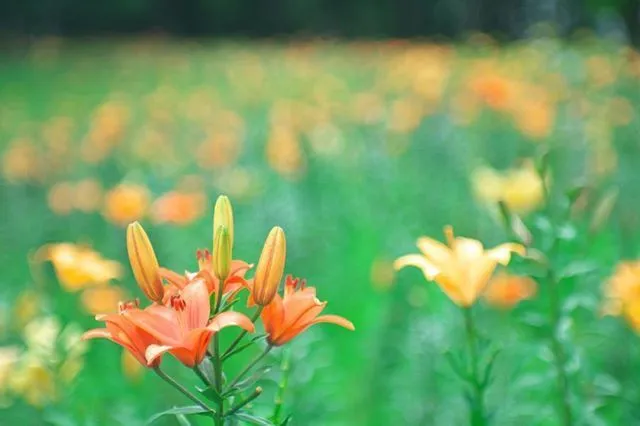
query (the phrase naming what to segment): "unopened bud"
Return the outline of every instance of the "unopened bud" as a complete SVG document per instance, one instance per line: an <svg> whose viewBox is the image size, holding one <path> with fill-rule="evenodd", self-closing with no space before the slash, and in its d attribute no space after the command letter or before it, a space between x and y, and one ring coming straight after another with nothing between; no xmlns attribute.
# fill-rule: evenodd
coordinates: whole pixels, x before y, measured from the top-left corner
<svg viewBox="0 0 640 426"><path fill-rule="evenodd" d="M216 234L220 227L224 227L227 231L229 236L230 247L233 247L234 239L234 223L232 207L230 202L227 196L222 195L218 197L214 209L213 229L214 231L213 241L215 242L216 238Z"/></svg>
<svg viewBox="0 0 640 426"><path fill-rule="evenodd" d="M159 265L151 243L146 233L140 224L136 221L128 225L126 237L128 256L134 276L139 286L144 293L151 301L162 302L164 294L164 289L161 278L159 274Z"/></svg>
<svg viewBox="0 0 640 426"><path fill-rule="evenodd" d="M268 304L275 297L284 271L284 267L286 256L286 241L284 231L279 227L274 227L270 232L265 242L256 270L253 287L253 299L256 304L263 306Z"/></svg>
<svg viewBox="0 0 640 426"><path fill-rule="evenodd" d="M231 257L232 253L229 233L225 227L220 226L215 233L213 260L213 267L214 273L219 279L224 281L229 276L231 265Z"/></svg>

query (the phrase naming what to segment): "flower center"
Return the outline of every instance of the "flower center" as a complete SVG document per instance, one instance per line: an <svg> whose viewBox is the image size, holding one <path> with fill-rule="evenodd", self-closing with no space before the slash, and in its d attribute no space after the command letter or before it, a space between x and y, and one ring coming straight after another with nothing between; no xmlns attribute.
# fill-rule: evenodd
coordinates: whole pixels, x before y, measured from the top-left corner
<svg viewBox="0 0 640 426"><path fill-rule="evenodd" d="M305 288L306 288L306 279L302 279L300 278L294 277L291 275L287 275L285 284L288 290L292 291L297 290L301 290Z"/></svg>
<svg viewBox="0 0 640 426"><path fill-rule="evenodd" d="M179 312L183 311L186 307L186 301L178 294L171 296L169 301L170 307Z"/></svg>
<svg viewBox="0 0 640 426"><path fill-rule="evenodd" d="M139 308L140 304L139 298L138 300L137 298L132 300L126 301L120 301L118 304L118 313L122 313L130 309L135 309Z"/></svg>
<svg viewBox="0 0 640 426"><path fill-rule="evenodd" d="M200 271L211 268L212 262L212 256L211 252L207 249L199 249L196 253L196 257L198 262L199 268Z"/></svg>

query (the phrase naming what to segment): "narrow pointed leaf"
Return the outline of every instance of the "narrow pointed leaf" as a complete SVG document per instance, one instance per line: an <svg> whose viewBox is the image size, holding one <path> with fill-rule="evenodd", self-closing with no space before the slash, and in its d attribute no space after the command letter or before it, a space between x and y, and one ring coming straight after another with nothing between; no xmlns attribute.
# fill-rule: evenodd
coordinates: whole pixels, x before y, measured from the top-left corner
<svg viewBox="0 0 640 426"><path fill-rule="evenodd" d="M264 426L275 426L272 422L267 419L261 417L255 416L245 412L240 411L234 414L233 417L253 425Z"/></svg>
<svg viewBox="0 0 640 426"><path fill-rule="evenodd" d="M146 424L150 424L162 417L168 415L209 415L211 412L199 406L195 405L196 406L189 406L175 407L165 411L156 414L149 418Z"/></svg>

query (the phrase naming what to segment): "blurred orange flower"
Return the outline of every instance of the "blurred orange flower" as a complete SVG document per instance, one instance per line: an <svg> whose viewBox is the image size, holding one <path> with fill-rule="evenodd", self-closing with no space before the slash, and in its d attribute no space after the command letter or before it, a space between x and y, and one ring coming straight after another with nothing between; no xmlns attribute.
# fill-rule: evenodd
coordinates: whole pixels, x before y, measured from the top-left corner
<svg viewBox="0 0 640 426"><path fill-rule="evenodd" d="M141 219L145 214L148 208L150 200L149 192L146 187L139 185L123 183L109 190L105 196L104 203L103 214L106 219L120 226L124 226L131 222Z"/></svg>
<svg viewBox="0 0 640 426"><path fill-rule="evenodd" d="M353 324L344 318L336 315L323 315L319 316L328 302L320 302L316 296L316 289L312 287L306 287L306 281L287 276L283 298L277 293L273 300L262 310L261 317L269 344L276 346L284 345L313 325L320 323L332 323L353 331L355 329Z"/></svg>
<svg viewBox="0 0 640 426"><path fill-rule="evenodd" d="M204 193L200 192L190 192L170 191L154 201L151 208L151 215L153 220L157 223L173 223L179 225L185 225L192 222L202 216L205 208L206 197Z"/></svg>
<svg viewBox="0 0 640 426"><path fill-rule="evenodd" d="M73 185L69 182L58 182L49 189L48 196L48 205L52 212L58 215L67 215L71 213L74 207L73 202L75 198L75 193Z"/></svg>
<svg viewBox="0 0 640 426"><path fill-rule="evenodd" d="M471 80L469 84L471 91L487 105L492 108L498 110L507 110L511 105L515 96L515 90L511 81L497 74L491 73L477 75Z"/></svg>
<svg viewBox="0 0 640 426"><path fill-rule="evenodd" d="M427 237L418 238L417 245L422 254L410 254L396 259L394 266L396 270L409 266L414 266L421 269L426 279L435 281L450 299L459 306L468 307L474 304L477 299L485 289L494 271L498 264L507 265L511 258L511 252L524 256L525 248L519 244L511 243L505 243L486 251L480 241L461 237L454 237L452 227L446 227L444 232L447 239L447 245Z"/></svg>
<svg viewBox="0 0 640 426"><path fill-rule="evenodd" d="M9 148L3 153L2 169L3 175L9 182L30 181L39 179L43 174L42 163L37 148L27 139L20 138L11 142Z"/></svg>
<svg viewBox="0 0 640 426"><path fill-rule="evenodd" d="M484 294L484 299L491 305L501 309L508 309L513 307L522 301L534 297L537 291L537 286L534 280L528 277L511 275L503 272L495 276L490 282Z"/></svg>

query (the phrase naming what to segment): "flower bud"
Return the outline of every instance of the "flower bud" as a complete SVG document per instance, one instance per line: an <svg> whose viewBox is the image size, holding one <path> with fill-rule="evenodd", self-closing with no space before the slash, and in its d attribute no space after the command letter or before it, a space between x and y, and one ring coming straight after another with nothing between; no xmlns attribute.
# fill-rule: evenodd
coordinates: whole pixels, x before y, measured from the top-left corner
<svg viewBox="0 0 640 426"><path fill-rule="evenodd" d="M252 296L255 303L262 306L267 305L275 296L284 271L284 267L286 256L286 241L284 231L279 227L274 227L270 232L265 242L264 247L259 260L254 278L253 291Z"/></svg>
<svg viewBox="0 0 640 426"><path fill-rule="evenodd" d="M214 273L220 280L224 281L229 275L231 266L231 254L232 254L229 231L223 226L221 226L216 230L215 235L213 259L213 267Z"/></svg>
<svg viewBox="0 0 640 426"><path fill-rule="evenodd" d="M232 206L227 196L222 195L218 197L214 209L213 229L214 231L213 241L215 242L216 238L216 234L220 227L224 227L228 233L231 248L233 247L234 239L234 224Z"/></svg>
<svg viewBox="0 0 640 426"><path fill-rule="evenodd" d="M161 278L159 274L159 265L151 243L146 233L140 224L136 221L128 225L126 237L128 256L136 280L143 293L152 301L161 303L164 295L164 289Z"/></svg>

